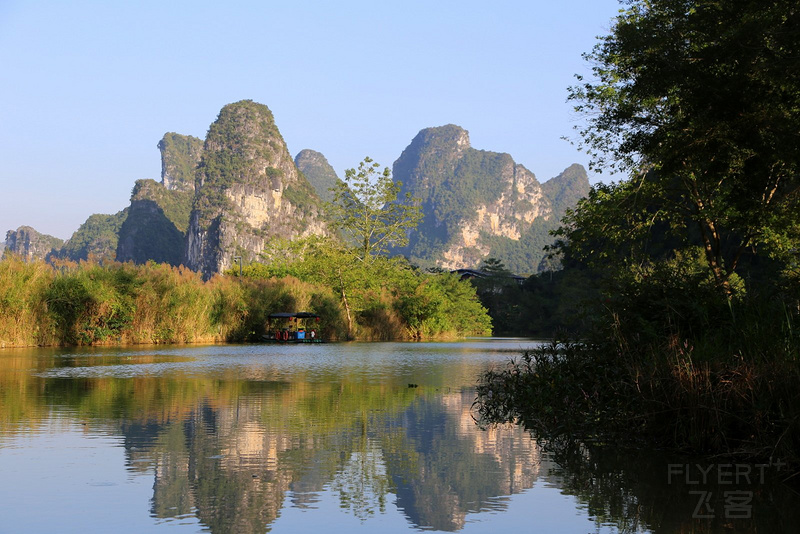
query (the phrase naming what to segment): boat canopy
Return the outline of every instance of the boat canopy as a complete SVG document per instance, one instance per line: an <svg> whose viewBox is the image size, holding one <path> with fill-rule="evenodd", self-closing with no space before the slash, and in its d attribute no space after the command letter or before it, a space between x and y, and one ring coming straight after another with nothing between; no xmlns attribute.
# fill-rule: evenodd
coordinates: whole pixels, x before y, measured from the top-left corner
<svg viewBox="0 0 800 534"><path fill-rule="evenodd" d="M273 313L269 315L269 319L282 318L286 319L291 318L300 318L304 319L311 318L320 318L320 315L308 312L280 312L278 313Z"/></svg>

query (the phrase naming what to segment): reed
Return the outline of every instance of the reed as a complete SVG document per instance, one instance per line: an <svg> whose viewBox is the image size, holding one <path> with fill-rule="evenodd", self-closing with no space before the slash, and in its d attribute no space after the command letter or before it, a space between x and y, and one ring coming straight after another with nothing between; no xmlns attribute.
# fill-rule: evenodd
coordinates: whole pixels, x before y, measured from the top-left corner
<svg viewBox="0 0 800 534"><path fill-rule="evenodd" d="M54 271L44 263L26 263L17 257L10 255L0 263L0 347L7 346L35 345L53 340L53 326L41 296L46 288L52 283Z"/></svg>
<svg viewBox="0 0 800 534"><path fill-rule="evenodd" d="M41 262L26 263L19 258L9 257L0 262L0 346L85 345L141 343L243 342L260 340L266 329L269 313L277 311L308 311L317 313L323 318L318 328L324 339L395 340L399 339L448 337L490 333L491 324L485 310L480 306L471 285L448 275L421 274L387 263L380 276L365 276L363 281L348 288L354 314L353 328L348 328L340 291L335 291L318 278L303 279L287 274L279 277L218 275L204 281L199 274L185 268L153 263L138 265L90 259L79 263L64 261L52 265Z"/></svg>
<svg viewBox="0 0 800 534"><path fill-rule="evenodd" d="M517 421L545 436L571 435L577 438L633 446L656 447L696 454L725 455L757 459L777 458L800 470L800 377L800 344L792 324L795 318L778 303L760 302L742 302L731 307L728 322L716 322L716 328L694 329L692 335L678 330L659 341L640 342L634 335L617 328L581 342L557 341L524 355L503 368L490 370L481 379L477 404L479 419L485 423Z"/></svg>
<svg viewBox="0 0 800 534"><path fill-rule="evenodd" d="M336 308L334 296L329 289L292 278L261 280L217 276L205 282L199 274L185 268L153 263L138 266L128 263L86 261L78 263L62 262L53 266L40 262L27 263L12 256L0 262L0 341L3 346L68 345L90 345L124 343L151 343L236 342L261 339L270 311L302 308L327 314L322 329L328 329L334 339L342 330L341 315Z"/></svg>

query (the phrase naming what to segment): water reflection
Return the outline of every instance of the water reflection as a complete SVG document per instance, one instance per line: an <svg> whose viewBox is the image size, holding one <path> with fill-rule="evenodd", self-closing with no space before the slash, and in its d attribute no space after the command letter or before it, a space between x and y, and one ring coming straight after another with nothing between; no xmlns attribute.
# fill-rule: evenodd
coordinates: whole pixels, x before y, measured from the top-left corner
<svg viewBox="0 0 800 534"><path fill-rule="evenodd" d="M149 514L160 528L178 527L191 518L211 532L265 532L289 509L315 511L333 494L342 510L366 524L396 509L404 515L409 530L467 531L476 519L506 511L516 494L570 495L569 509L539 510L549 517L521 514L525 526L554 524L560 527L581 516L582 531L649 532L780 532L800 520L797 495L778 486L755 483L752 488L693 485L681 480L665 483L670 459L656 454L620 454L612 448L570 443L549 443L544 449L522 429L506 425L478 431L472 418L473 381L489 363L506 361L509 344L494 351L485 346L398 344L305 348L288 354L257 347L218 347L147 350L16 351L0 352L0 458L4 447L15 447L18 454L52 454L12 444L23 435L68 436L76 426L86 435L103 435L121 443L126 470L133 475L152 481ZM752 519L731 521L723 515L725 490L753 491ZM693 519L698 489L713 494L709 504L721 512L713 519Z"/></svg>
<svg viewBox="0 0 800 534"><path fill-rule="evenodd" d="M212 532L263 532L286 506L314 508L324 492L333 491L342 507L361 520L383 513L391 500L414 527L450 531L464 528L466 514L505 509L503 497L531 487L541 466L537 448L532 438L513 426L477 432L470 411L475 392L458 386L479 369L452 363L398 361L401 372L384 373L356 365L325 372L323 368L275 372L267 362L254 370L249 356L228 361L228 366L205 361L201 373L186 363L196 361L184 355L113 352L68 354L18 351L14 356L0 359L0 382L3 392L3 434L10 435L47 422L57 411L81 422L84 428L122 436L128 470L154 476L150 514L160 520L177 520L193 515ZM421 383L411 388L410 379ZM375 381L374 373L385 375Z"/></svg>
<svg viewBox="0 0 800 534"><path fill-rule="evenodd" d="M155 479L151 513L159 519L181 517L194 511L201 522L215 532L260 532L278 516L287 494L292 495L292 505L313 507L321 492L330 487L338 496L341 507L362 519L384 512L391 495L414 526L455 532L464 526L466 513L503 509L504 503L497 498L532 487L540 466L537 447L531 438L514 428L499 428L486 433L476 433L469 411L474 396L467 392L438 396L416 395L400 390L379 395L389 401L384 409L374 410L367 403L349 407L329 395L316 395L304 402L286 402L293 390L266 386L263 390L236 397L231 404L213 406L205 399L183 417L159 423L121 425L130 464L135 469L153 469ZM335 426L315 415L337 405L341 410ZM347 395L368 399L375 394L367 388L357 391L345 387Z"/></svg>

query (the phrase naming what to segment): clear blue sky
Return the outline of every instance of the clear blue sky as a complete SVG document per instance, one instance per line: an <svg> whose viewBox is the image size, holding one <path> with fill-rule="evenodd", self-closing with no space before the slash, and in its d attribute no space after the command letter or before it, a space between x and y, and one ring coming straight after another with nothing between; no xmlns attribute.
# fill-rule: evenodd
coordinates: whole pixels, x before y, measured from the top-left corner
<svg viewBox="0 0 800 534"><path fill-rule="evenodd" d="M582 57L608 29L619 8L617 0L503 1L275 1L30 1L0 0L0 241L8 230L24 224L65 239L92 213L113 213L127 206L134 180L160 177L160 159L156 144L168 130L203 138L223 105L248 98L269 106L293 156L306 147L322 152L340 175L368 155L389 168L421 128L454 123L468 129L475 148L509 153L544 182L575 162L586 164L588 159L560 137L572 135L576 118L565 98L576 73L590 72Z"/></svg>

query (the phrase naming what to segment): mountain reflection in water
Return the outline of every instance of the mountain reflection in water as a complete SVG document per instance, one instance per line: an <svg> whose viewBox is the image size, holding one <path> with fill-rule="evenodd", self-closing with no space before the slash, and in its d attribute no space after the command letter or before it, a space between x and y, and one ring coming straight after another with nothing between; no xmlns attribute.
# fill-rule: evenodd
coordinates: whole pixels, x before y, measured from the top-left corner
<svg viewBox="0 0 800 534"><path fill-rule="evenodd" d="M121 428L130 465L138 470L151 470L156 474L151 512L157 518L181 517L193 513L214 532L260 532L278 516L288 497L294 506L313 507L320 493L330 488L337 494L342 508L363 519L385 511L387 500L396 494L396 504L414 526L455 532L464 526L466 513L503 509L505 504L500 498L532 487L541 466L536 443L520 429L508 426L477 433L469 411L475 394L469 391L430 396L406 389L349 384L304 396L293 387L265 384L220 404L204 399L180 417L157 422L125 422Z"/></svg>
<svg viewBox="0 0 800 534"><path fill-rule="evenodd" d="M154 477L151 516L168 522L194 516L212 532L263 532L286 506L313 509L325 491L336 495L342 508L362 520L384 513L389 501L417 528L453 531L463 528L467 514L503 510L507 505L505 497L532 487L541 467L538 448L529 435L513 425L478 431L471 414L474 379L487 362L450 354L440 360L435 354L414 363L402 354L394 365L384 357L364 353L366 345L359 345L351 362L329 362L326 354L315 368L254 354L253 347L233 347L234 356L190 357L192 348L152 352L90 349L82 351L16 351L0 357L0 383L4 392L2 437L47 424L57 411L91 429L121 436L129 471ZM324 347L329 351L353 350L344 345Z"/></svg>
<svg viewBox="0 0 800 534"><path fill-rule="evenodd" d="M148 490L150 529L225 532L305 531L314 520L334 531L342 518L318 517L331 503L368 529L401 514L389 530L487 531L506 520L513 526L560 532L724 532L731 527L723 520L699 521L691 518L696 499L685 484L664 484L668 461L651 454L638 458L581 446L542 449L529 433L511 424L479 430L472 416L476 379L490 365L504 364L520 346L520 341L471 342L440 344L351 344L299 347L226 346L135 349L47 349L0 351L0 474L5 469L18 479L2 476L0 503L10 504L1 529L30 532L60 530L101 515L100 497L107 499L117 516L135 517L138 523L108 525L108 530L141 532L143 504L130 485ZM766 525L779 528L796 520L800 506L795 494L757 487L754 513L767 519ZM121 450L128 479L119 483L89 456L112 457ZM67 485L70 501L83 503L80 509L57 505L57 478L87 476L89 483ZM534 495L525 509L512 511L520 494ZM752 522L734 524L746 531L767 531ZM62 470L39 471L35 466L60 462ZM32 506L28 515L14 507Z"/></svg>

